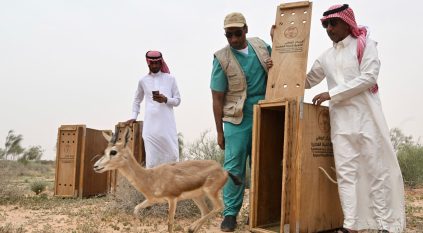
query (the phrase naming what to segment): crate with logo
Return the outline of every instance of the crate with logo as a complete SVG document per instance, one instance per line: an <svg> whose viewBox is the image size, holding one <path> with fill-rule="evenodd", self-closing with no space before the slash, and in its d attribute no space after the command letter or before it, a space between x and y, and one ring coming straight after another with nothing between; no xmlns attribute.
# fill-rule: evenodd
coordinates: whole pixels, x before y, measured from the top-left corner
<svg viewBox="0 0 423 233"><path fill-rule="evenodd" d="M250 195L250 231L255 232L317 232L331 230L342 226L343 217L338 194L333 153L330 135L329 111L327 107L304 103L303 99L306 74L309 37L312 3L305 1L278 5L273 42L272 57L274 66L269 71L265 100L254 106L253 138L252 151L252 171Z"/></svg>

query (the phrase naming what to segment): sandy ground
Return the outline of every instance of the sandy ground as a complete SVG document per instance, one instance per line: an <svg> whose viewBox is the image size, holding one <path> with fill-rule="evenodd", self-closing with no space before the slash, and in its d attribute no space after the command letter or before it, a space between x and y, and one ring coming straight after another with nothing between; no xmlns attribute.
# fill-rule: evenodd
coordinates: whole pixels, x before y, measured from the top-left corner
<svg viewBox="0 0 423 233"><path fill-rule="evenodd" d="M167 206L155 207L145 210L137 217L122 210L115 210L111 211L109 203L110 199L103 197L104 198L86 199L80 199L72 200L70 204L55 204L52 208L38 204L33 206L13 204L11 205L0 205L0 233L31 232L37 233L64 232L82 232L86 233L109 232L167 232ZM191 214L182 210L183 214L179 214L177 209L174 226L174 232L187 232L189 225L200 217L198 213ZM207 222L202 227L200 232L220 232L220 225L222 218L219 214ZM236 233L249 232L246 225L240 222ZM60 202L52 196L52 193L48 193L47 198L54 202ZM179 206L176 208L185 208Z"/></svg>
<svg viewBox="0 0 423 233"><path fill-rule="evenodd" d="M154 217L148 219L148 221L143 221L130 216L126 216L123 214L118 218L121 220L111 220L103 221L95 217L88 219L83 216L79 216L64 214L52 214L48 211L42 210L31 210L20 208L14 205L9 206L0 206L1 221L0 225L6 226L9 222L9 228L17 231L21 226L25 231L22 232L167 232L166 219ZM219 229L221 217L216 217L211 221L204 225L200 232L221 232ZM178 220L176 217L175 222L175 232L186 232L190 223L196 219L188 220L190 219ZM236 232L250 232L240 230ZM121 221L123 217L127 220ZM96 209L98 207L92 207Z"/></svg>
<svg viewBox="0 0 423 233"><path fill-rule="evenodd" d="M79 216L71 214L53 214L47 210L32 210L20 208L15 205L8 206L0 206L0 225L6 226L6 223L12 223L12 228L16 230L23 225L24 232L117 232L167 232L167 228L165 219L154 217L148 219L148 221L143 221L128 215L120 214L119 220L108 220L104 221L95 216L88 219L84 216ZM201 232L221 232L219 229L221 217L217 217L203 226ZM175 218L175 232L186 232L190 223L195 219L190 220L186 219L182 220ZM93 210L99 207L92 206ZM239 232L250 232L248 231L236 231Z"/></svg>
<svg viewBox="0 0 423 233"><path fill-rule="evenodd" d="M166 218L145 212L143 217L137 219L131 214L120 211L111 213L107 210L104 199L98 197L96 201L88 202L83 200L74 202L68 206L64 205L51 208L41 206L31 207L22 207L18 205L0 205L0 233L7 232L41 232L45 233L54 232L128 232L167 232ZM423 189L408 189L406 198L407 202L407 232L423 232ZM176 214L174 232L186 232L190 223L196 220L198 216L196 217L182 217ZM219 227L222 220L221 216L217 216L205 224L200 232L220 232ZM249 232L247 226L241 223L235 232ZM239 219L242 223L246 219Z"/></svg>

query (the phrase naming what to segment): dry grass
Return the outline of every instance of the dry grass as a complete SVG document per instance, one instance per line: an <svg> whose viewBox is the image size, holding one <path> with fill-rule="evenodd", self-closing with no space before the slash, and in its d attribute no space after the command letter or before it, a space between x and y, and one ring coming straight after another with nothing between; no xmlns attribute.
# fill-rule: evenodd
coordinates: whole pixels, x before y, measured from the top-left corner
<svg viewBox="0 0 423 233"><path fill-rule="evenodd" d="M406 190L407 195L406 196L406 209L407 223L407 227L410 231L408 232L414 232L419 233L423 232L423 188L417 189L419 188L413 189L410 188Z"/></svg>

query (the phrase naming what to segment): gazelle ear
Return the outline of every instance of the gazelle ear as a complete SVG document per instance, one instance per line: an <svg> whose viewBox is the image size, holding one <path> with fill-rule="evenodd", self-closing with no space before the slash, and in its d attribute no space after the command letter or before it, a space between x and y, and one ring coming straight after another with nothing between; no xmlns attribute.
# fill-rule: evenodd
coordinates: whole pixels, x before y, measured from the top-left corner
<svg viewBox="0 0 423 233"><path fill-rule="evenodd" d="M102 134L105 139L106 139L109 143L112 137L112 132L109 130L106 130L102 131Z"/></svg>
<svg viewBox="0 0 423 233"><path fill-rule="evenodd" d="M125 130L125 135L124 133L125 137L125 141L124 146L126 146L129 141L130 137L130 127L126 127Z"/></svg>

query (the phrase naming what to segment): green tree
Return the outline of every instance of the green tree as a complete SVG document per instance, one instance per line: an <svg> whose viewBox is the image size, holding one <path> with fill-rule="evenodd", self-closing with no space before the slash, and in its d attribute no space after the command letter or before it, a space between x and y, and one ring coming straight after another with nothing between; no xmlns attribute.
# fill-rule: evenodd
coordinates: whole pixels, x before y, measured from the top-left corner
<svg viewBox="0 0 423 233"><path fill-rule="evenodd" d="M407 144L400 146L398 153L397 152L399 164L401 168L402 174L406 184L412 186L423 185L423 146L416 144L413 145Z"/></svg>
<svg viewBox="0 0 423 233"><path fill-rule="evenodd" d="M186 151L185 158L183 159L194 160L213 160L217 161L221 164L223 164L224 160L224 151L219 148L221 147L218 146L216 138L210 136L210 130L206 130L200 134L200 138L196 140L192 143L187 146Z"/></svg>
<svg viewBox="0 0 423 233"><path fill-rule="evenodd" d="M5 145L0 151L0 159L5 159L7 160L10 155L12 159L18 156L23 153L24 150L21 145L21 142L23 139L22 135L16 135L13 130L9 130L8 134L6 138Z"/></svg>
<svg viewBox="0 0 423 233"><path fill-rule="evenodd" d="M398 128L392 128L390 131L390 138L394 148L395 152L399 152L398 151L401 146L409 145L413 145L414 143L412 136L405 136L402 131Z"/></svg>
<svg viewBox="0 0 423 233"><path fill-rule="evenodd" d="M44 151L41 146L31 146L23 152L23 155L19 158L21 159L29 161L30 160L40 160L42 156Z"/></svg>
<svg viewBox="0 0 423 233"><path fill-rule="evenodd" d="M397 128L392 128L390 132L391 141L396 152L398 160L405 183L411 186L423 185L423 146L417 142L413 140L412 136L408 136L404 135L402 131Z"/></svg>

